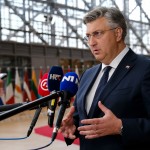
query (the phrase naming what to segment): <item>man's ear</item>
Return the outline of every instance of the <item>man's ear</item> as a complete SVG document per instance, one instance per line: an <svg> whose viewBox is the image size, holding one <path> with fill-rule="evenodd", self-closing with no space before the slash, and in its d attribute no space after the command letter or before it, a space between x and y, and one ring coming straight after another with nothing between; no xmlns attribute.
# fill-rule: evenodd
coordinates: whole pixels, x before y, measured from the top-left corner
<svg viewBox="0 0 150 150"><path fill-rule="evenodd" d="M123 31L121 27L119 27L115 29L116 37L117 42L118 41L122 40L122 37Z"/></svg>

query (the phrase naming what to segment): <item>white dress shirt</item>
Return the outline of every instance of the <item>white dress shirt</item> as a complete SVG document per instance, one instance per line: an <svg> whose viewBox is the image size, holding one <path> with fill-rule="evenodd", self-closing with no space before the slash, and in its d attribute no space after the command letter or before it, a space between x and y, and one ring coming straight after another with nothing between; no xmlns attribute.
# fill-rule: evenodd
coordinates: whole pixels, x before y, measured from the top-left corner
<svg viewBox="0 0 150 150"><path fill-rule="evenodd" d="M102 67L93 85L91 89L87 95L86 100L85 107L87 114L88 114L93 101L94 96L100 80L104 72L104 67L105 69L106 65L102 63ZM112 67L109 73L109 74L108 81L112 75L119 64L120 62L129 50L130 49L126 46L123 51L120 52L119 55L108 65Z"/></svg>

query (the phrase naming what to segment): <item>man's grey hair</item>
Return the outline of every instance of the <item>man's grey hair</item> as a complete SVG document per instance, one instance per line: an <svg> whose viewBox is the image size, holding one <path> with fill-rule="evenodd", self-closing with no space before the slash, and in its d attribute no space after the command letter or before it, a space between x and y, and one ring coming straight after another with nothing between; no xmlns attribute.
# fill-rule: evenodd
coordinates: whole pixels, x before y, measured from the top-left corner
<svg viewBox="0 0 150 150"><path fill-rule="evenodd" d="M86 24L91 22L99 18L104 17L108 20L108 24L111 28L120 27L122 28L123 32L122 38L125 39L125 37L127 33L127 27L125 18L119 9L112 7L109 8L105 7L97 7L95 8L86 14L83 19L83 23Z"/></svg>

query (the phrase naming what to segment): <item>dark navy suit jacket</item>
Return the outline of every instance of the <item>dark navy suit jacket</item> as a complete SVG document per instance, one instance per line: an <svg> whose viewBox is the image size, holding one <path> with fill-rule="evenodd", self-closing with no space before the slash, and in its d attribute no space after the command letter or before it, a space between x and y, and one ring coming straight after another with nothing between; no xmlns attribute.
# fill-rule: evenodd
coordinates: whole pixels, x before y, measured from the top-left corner
<svg viewBox="0 0 150 150"><path fill-rule="evenodd" d="M86 139L82 136L78 134L80 141L80 150L150 150L150 60L146 59L144 56L140 56L136 54L130 49L118 66L112 76L109 80L106 86L101 95L98 95L99 98L105 106L113 112L117 117L122 119L123 127L123 131L122 135L111 135L94 139ZM85 109L85 103L86 97L94 82L101 68L101 64L100 64L86 70L83 74L81 78L78 91L76 95L75 103L74 104L76 111L74 114L75 124L77 127L83 125L79 122L83 119L102 117L103 115L102 111L96 106L88 116ZM68 145L72 143L71 139L66 139L66 142Z"/></svg>

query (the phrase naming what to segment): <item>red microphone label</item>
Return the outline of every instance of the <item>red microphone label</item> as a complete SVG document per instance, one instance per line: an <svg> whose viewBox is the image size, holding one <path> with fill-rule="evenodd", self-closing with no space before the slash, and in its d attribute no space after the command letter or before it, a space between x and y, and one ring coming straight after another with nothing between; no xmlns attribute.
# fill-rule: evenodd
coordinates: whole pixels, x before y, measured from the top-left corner
<svg viewBox="0 0 150 150"><path fill-rule="evenodd" d="M48 83L47 85L48 79L48 73L45 73L42 78L40 83L38 87L38 93L42 96L46 96L50 94L50 91L48 89Z"/></svg>
<svg viewBox="0 0 150 150"><path fill-rule="evenodd" d="M49 80L45 79L43 80L41 80L40 86L43 91L48 91L47 81Z"/></svg>

